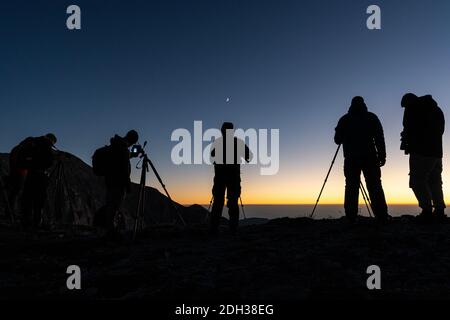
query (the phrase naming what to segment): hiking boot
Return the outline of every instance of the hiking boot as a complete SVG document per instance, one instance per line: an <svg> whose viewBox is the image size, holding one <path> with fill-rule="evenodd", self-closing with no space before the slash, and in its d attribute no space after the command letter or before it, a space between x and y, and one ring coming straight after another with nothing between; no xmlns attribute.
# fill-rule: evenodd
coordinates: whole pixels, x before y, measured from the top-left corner
<svg viewBox="0 0 450 320"><path fill-rule="evenodd" d="M447 222L447 215L446 217L444 209L435 209L433 213L433 217L436 222L439 223L443 223Z"/></svg>

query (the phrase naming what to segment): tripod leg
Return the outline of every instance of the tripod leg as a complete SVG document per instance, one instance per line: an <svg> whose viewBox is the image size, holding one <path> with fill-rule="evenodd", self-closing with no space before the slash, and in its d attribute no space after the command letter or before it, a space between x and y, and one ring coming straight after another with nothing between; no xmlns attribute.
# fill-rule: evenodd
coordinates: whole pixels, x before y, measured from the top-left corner
<svg viewBox="0 0 450 320"><path fill-rule="evenodd" d="M241 196L240 198L240 203L241 205L244 218L244 220L247 220L245 212L243 203L242 198Z"/></svg>
<svg viewBox="0 0 450 320"><path fill-rule="evenodd" d="M214 200L214 196L213 195L210 201L208 209L208 213L205 217L204 223L207 223L209 218L210 218L211 212L211 208Z"/></svg>
<svg viewBox="0 0 450 320"><path fill-rule="evenodd" d="M214 199L214 196L213 196L210 201L208 209L208 211L211 211L212 204Z"/></svg>
<svg viewBox="0 0 450 320"><path fill-rule="evenodd" d="M156 169L151 161L148 157L145 157L143 161L149 164L158 180L166 194L171 204L174 208L180 220L185 227L186 225L186 223L180 212L178 208L173 201L169 193L166 188L166 187Z"/></svg>
<svg viewBox="0 0 450 320"><path fill-rule="evenodd" d="M141 211L142 201L142 188L140 187L138 199L138 203L135 216L134 237L136 235L140 228Z"/></svg>
<svg viewBox="0 0 450 320"><path fill-rule="evenodd" d="M142 197L143 191L141 186L140 188L138 202L138 204L135 216L135 223L134 227L133 240L136 238L137 234L140 231L141 227L141 211L142 213L141 206L142 206L143 196Z"/></svg>
<svg viewBox="0 0 450 320"><path fill-rule="evenodd" d="M369 207L370 207L372 212L374 211L373 208L371 200L369 194L367 190L362 183L362 187L364 192L366 196L367 202L368 200Z"/></svg>
<svg viewBox="0 0 450 320"><path fill-rule="evenodd" d="M142 229L142 220L144 216L145 204L144 205L145 199L146 175L148 168L148 166L144 159L141 171L140 187L139 192L138 204L135 217L135 222L134 229L133 240L135 240L138 232Z"/></svg>
<svg viewBox="0 0 450 320"><path fill-rule="evenodd" d="M321 189L318 197L314 207L310 215L310 218L313 218L315 212L321 197L330 174L334 165L336 159L341 147L341 145L339 145L334 156L330 167L326 176L325 180Z"/></svg>
<svg viewBox="0 0 450 320"><path fill-rule="evenodd" d="M71 221L69 222L74 226L75 230L75 233L77 233L78 220L75 214L75 207L73 204L73 198L74 198L70 188L69 185L64 168L62 168L62 178L63 186L65 190L66 191L62 193L67 195L68 201L69 213Z"/></svg>
<svg viewBox="0 0 450 320"><path fill-rule="evenodd" d="M372 217L372 214L370 209L371 205L370 201L367 194L363 184L360 181L360 188L364 201L370 217ZM369 206L370 203L370 208Z"/></svg>

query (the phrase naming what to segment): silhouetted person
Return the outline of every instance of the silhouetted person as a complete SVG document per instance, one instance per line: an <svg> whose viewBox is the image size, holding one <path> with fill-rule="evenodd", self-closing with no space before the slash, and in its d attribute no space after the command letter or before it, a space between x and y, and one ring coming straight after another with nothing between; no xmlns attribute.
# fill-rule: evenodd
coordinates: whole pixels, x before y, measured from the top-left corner
<svg viewBox="0 0 450 320"><path fill-rule="evenodd" d="M241 189L240 166L243 160L250 162L253 156L250 150L244 141L234 137L234 124L227 122L222 125L222 137L216 140L213 144L211 151L212 161L215 171L214 184L212 192L214 200L211 215L211 229L212 233L217 233L220 225L225 198L225 191L227 195L227 206L229 210L229 224L231 232L236 232L239 222L239 207L238 203L241 193Z"/></svg>
<svg viewBox="0 0 450 320"><path fill-rule="evenodd" d="M131 129L124 138L117 135L110 139L110 148L108 167L105 174L106 196L106 210L105 225L108 237L116 234L116 228L114 222L117 214L120 213L125 199L126 194L130 191L131 184L130 175L131 174L130 153L129 148L138 142L139 138L138 133Z"/></svg>
<svg viewBox="0 0 450 320"><path fill-rule="evenodd" d="M442 163L443 151L442 139L445 129L445 119L442 111L431 95L419 97L411 93L404 95L401 104L405 109L403 123L404 129L402 133L402 144L401 148L405 153L410 155L410 187L414 192L422 211L420 218L427 220L432 218L433 209L436 218L440 219L445 218L445 205L442 187L442 173L443 167Z"/></svg>
<svg viewBox="0 0 450 320"><path fill-rule="evenodd" d="M334 141L338 144L342 144L344 149L344 172L346 180L345 195L345 212L347 217L353 222L357 217L358 211L359 195L361 172L363 172L371 201L374 214L379 221L384 221L389 218L387 206L381 180L381 167L385 165L386 161L386 150L383 129L378 117L374 114L368 111L367 107L362 97L354 97L348 113L341 118L336 129Z"/></svg>
<svg viewBox="0 0 450 320"><path fill-rule="evenodd" d="M6 218L8 218L13 222L15 221L12 210L10 205L8 191L7 185L5 183L3 177L3 170L1 162L0 164L0 185L1 199L0 201L4 201L5 210L4 215L5 213Z"/></svg>
<svg viewBox="0 0 450 320"><path fill-rule="evenodd" d="M10 194L9 198L10 204L14 211L19 196L21 193L20 202L20 207L22 215L21 219L22 225L26 228L35 228L39 227L41 221L42 213L47 197L48 176L46 171L53 165L54 157L53 147L57 141L55 134L48 134L40 137L30 137L24 140L11 151L10 156L10 173L9 182Z"/></svg>

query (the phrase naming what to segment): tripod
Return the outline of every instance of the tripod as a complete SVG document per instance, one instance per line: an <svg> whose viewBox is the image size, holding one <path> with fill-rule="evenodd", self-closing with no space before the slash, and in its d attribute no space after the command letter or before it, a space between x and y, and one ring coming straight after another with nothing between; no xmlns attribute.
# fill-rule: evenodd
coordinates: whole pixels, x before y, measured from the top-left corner
<svg viewBox="0 0 450 320"><path fill-rule="evenodd" d="M62 159L59 159L53 170L49 175L49 185L54 179L54 216L55 220L60 221L64 224L71 224L75 221L74 214L74 207L72 201L72 197L70 193L70 189L67 180L65 166ZM65 203L66 198L68 198L69 211L71 215L70 217L64 217L64 213ZM64 218L68 218L67 220Z"/></svg>
<svg viewBox="0 0 450 320"><path fill-rule="evenodd" d="M243 205L242 197L239 197L240 202L244 219L245 220L247 219L246 216L244 208L244 203ZM211 215L211 208L214 200L214 196L212 196L208 209L208 215ZM205 221L206 222L207 222L208 216L206 216Z"/></svg>
<svg viewBox="0 0 450 320"><path fill-rule="evenodd" d="M333 158L331 165L329 169L322 187L319 194L318 198L312 211L309 218L313 218L315 212L326 184L328 180L329 176L334 165L336 159L341 147L341 145L339 145ZM371 203L370 198L361 180L360 183L360 189L370 217L372 217L373 208Z"/></svg>
<svg viewBox="0 0 450 320"><path fill-rule="evenodd" d="M142 162L141 174L138 201L134 230L133 238L135 239L138 231L142 230L144 214L145 214L145 204L146 184L146 180L147 172L149 172L149 167L151 168L158 180L166 194L171 204L174 208L181 222L185 226L186 224L178 208L173 201L162 180L159 174L147 154L144 151L141 156Z"/></svg>

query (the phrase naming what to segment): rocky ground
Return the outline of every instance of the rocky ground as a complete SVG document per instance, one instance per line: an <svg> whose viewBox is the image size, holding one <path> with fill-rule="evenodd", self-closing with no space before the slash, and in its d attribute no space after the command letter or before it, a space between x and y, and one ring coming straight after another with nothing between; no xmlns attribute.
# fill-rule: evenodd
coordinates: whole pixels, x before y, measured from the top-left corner
<svg viewBox="0 0 450 320"><path fill-rule="evenodd" d="M345 219L316 221L305 219L279 219L260 225L242 227L236 236L228 235L225 228L219 237L210 237L203 226L191 226L186 229L170 226L149 229L135 241L111 242L104 241L88 230L77 230L75 234L64 232L42 233L33 236L14 230L6 225L0 226L0 298L79 299L144 299L196 301L227 299L289 301L299 299L450 299L450 225L418 225L409 217L396 218L389 226L379 226L367 218L352 226ZM66 268L70 265L79 265L82 270L82 290L74 293L66 289ZM366 268L371 265L378 265L382 272L382 290L375 292L366 289Z"/></svg>

